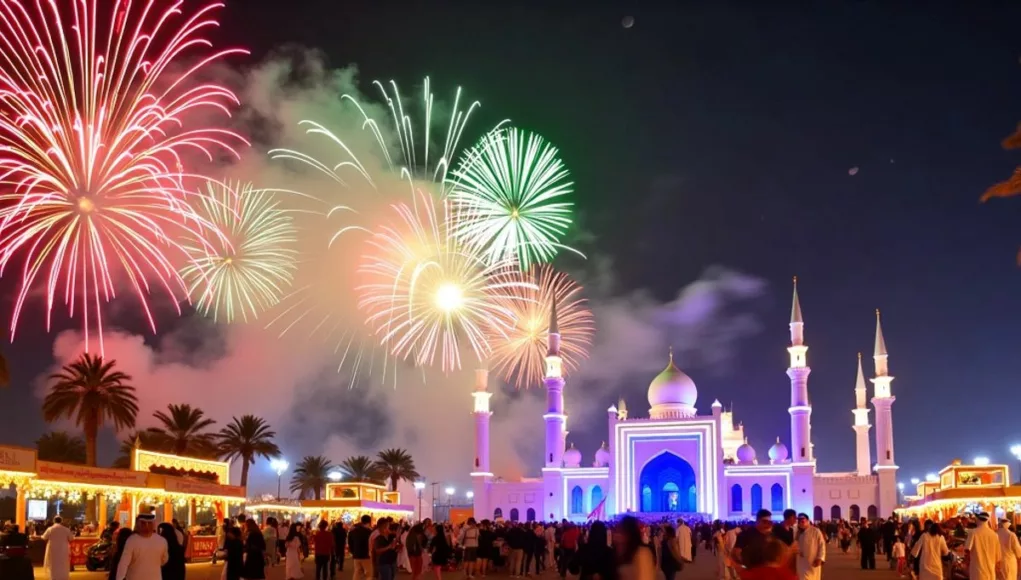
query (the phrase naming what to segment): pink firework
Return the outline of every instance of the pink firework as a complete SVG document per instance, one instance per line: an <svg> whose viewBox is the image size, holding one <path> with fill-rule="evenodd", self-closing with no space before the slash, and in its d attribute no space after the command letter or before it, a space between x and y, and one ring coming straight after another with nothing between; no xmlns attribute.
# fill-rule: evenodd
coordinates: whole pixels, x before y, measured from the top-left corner
<svg viewBox="0 0 1021 580"><path fill-rule="evenodd" d="M191 2L187 11L183 0L67 0L0 0L0 274L15 263L22 271L10 327L12 341L27 298L35 291L45 294L48 330L54 304L61 299L71 317L82 316L88 350L90 329L97 331L102 352L102 307L116 296L115 278L123 279L136 295L153 331L155 326L149 303L154 286L171 297L175 305L188 292L174 261L185 254L178 241L183 234L209 234L212 230L185 204L185 151L211 158L225 152L235 155L245 140L236 133L199 124L193 113L226 115L239 101L228 88L194 77L237 49L213 51L205 34L219 25L213 16L224 4Z"/></svg>
<svg viewBox="0 0 1021 580"><path fill-rule="evenodd" d="M594 331L593 315L581 293L582 288L564 273L556 271L550 265L535 265L527 272L518 274L525 283L513 286L517 291L501 303L513 313L514 323L510 328L493 334L489 341L492 347L492 369L520 388L540 385L544 375L552 307L556 304L556 325L561 336L560 353L565 374L576 370L580 362L587 358Z"/></svg>

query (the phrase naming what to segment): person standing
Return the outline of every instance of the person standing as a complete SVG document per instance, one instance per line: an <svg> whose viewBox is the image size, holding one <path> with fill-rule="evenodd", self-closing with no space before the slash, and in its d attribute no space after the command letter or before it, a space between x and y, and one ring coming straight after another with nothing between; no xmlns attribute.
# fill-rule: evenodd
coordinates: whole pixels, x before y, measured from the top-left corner
<svg viewBox="0 0 1021 580"><path fill-rule="evenodd" d="M683 569L683 563L679 547L681 541L673 527L668 524L663 527L660 542L659 556L658 561L665 580L674 580L676 574Z"/></svg>
<svg viewBox="0 0 1021 580"><path fill-rule="evenodd" d="M117 568L116 580L154 580L162 577L162 566L169 561L169 554L167 541L155 533L155 516L151 514L139 514L136 518L134 533L127 540Z"/></svg>
<svg viewBox="0 0 1021 580"><path fill-rule="evenodd" d="M864 521L859 530L857 536L860 555L860 564L862 570L871 570L875 569L875 559L877 544L877 535L870 522Z"/></svg>
<svg viewBox="0 0 1021 580"><path fill-rule="evenodd" d="M342 520L337 520L332 527L332 532L334 539L335 550L333 559L331 563L331 580L335 578L338 570L343 574L344 568L345 553L347 544L347 531Z"/></svg>
<svg viewBox="0 0 1021 580"><path fill-rule="evenodd" d="M1018 563L1021 558L1021 543L1016 535L1011 528L1010 520L1002 519L1000 522L1000 527L997 533L1000 542L1002 553L1002 562L997 571L997 580L1017 580L1018 576Z"/></svg>
<svg viewBox="0 0 1021 580"><path fill-rule="evenodd" d="M379 580L394 580L396 576L396 571L398 554L402 546L396 536L397 530L397 524L393 523L388 523L381 529L374 542L375 565L378 572Z"/></svg>
<svg viewBox="0 0 1021 580"><path fill-rule="evenodd" d="M245 524L247 531L247 536L244 541L245 549L244 564L242 576L246 580L260 580L265 579L265 561L266 547L265 540L262 533L254 519L246 519Z"/></svg>
<svg viewBox="0 0 1021 580"><path fill-rule="evenodd" d="M774 526L771 512L761 508L756 515L755 525L748 528L738 534L731 552L731 557L734 562L734 567L739 570L743 567L749 567L748 563L744 561L744 550L750 547L756 547L761 555L761 545L773 537Z"/></svg>
<svg viewBox="0 0 1021 580"><path fill-rule="evenodd" d="M474 578L475 574L476 562L478 558L479 537L480 533L476 521L473 517L469 517L464 527L462 528L458 542L463 548L463 556L465 576L469 579Z"/></svg>
<svg viewBox="0 0 1021 580"><path fill-rule="evenodd" d="M676 541L678 550L679 566L678 571L683 569L683 563L692 563L694 560L696 540L692 530L685 520L679 518L678 523L677 535Z"/></svg>
<svg viewBox="0 0 1021 580"><path fill-rule="evenodd" d="M51 580L69 580L71 567L70 558L70 546L74 536L73 532L62 524L62 518L58 516L53 519L53 525L46 530L42 537L46 542L44 568Z"/></svg>
<svg viewBox="0 0 1021 580"><path fill-rule="evenodd" d="M942 559L951 553L937 523L930 521L927 528L926 532L917 539L911 552L912 556L916 562L919 580L943 580L943 568Z"/></svg>
<svg viewBox="0 0 1021 580"><path fill-rule="evenodd" d="M995 580L998 567L1002 561L1003 557L999 536L988 525L989 515L983 512L978 515L979 522L973 531L969 534L965 543L965 557L969 564L969 580Z"/></svg>
<svg viewBox="0 0 1021 580"><path fill-rule="evenodd" d="M361 516L360 523L352 528L347 537L349 549L352 556L354 570L353 571L353 580L369 580L373 575L370 557L369 537L373 533L369 526L371 525L371 518L368 514Z"/></svg>
<svg viewBox="0 0 1021 580"><path fill-rule="evenodd" d="M329 580L330 570L330 565L335 552L335 547L333 534L328 528L328 523L325 519L321 519L318 524L318 528L313 537L314 553L314 558L316 573L316 580Z"/></svg>
<svg viewBox="0 0 1021 580"><path fill-rule="evenodd" d="M285 580L298 580L303 578L301 548L301 542L299 528L299 524L295 522L290 525L285 541Z"/></svg>
<svg viewBox="0 0 1021 580"><path fill-rule="evenodd" d="M798 532L796 536L797 553L796 570L798 580L821 580L822 574L822 568L826 558L826 539L823 533L812 524L807 514L802 513L797 516L797 526Z"/></svg>
<svg viewBox="0 0 1021 580"><path fill-rule="evenodd" d="M157 534L166 539L168 550L168 560L162 567L162 580L184 580L185 576L185 556L184 548L179 541L179 535L173 524L161 523L157 528Z"/></svg>

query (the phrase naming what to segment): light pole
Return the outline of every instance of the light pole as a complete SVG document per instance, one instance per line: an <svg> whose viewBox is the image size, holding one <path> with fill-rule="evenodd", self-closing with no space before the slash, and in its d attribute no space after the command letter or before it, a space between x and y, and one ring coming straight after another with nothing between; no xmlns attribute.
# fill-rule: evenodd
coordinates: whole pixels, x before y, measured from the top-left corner
<svg viewBox="0 0 1021 580"><path fill-rule="evenodd" d="M901 496L901 500L903 501L904 497L904 493L905 485L903 482L897 482L897 487Z"/></svg>
<svg viewBox="0 0 1021 580"><path fill-rule="evenodd" d="M415 481L413 485L417 492L418 500L418 521L422 521L422 501L423 491L426 486L425 482L419 481Z"/></svg>
<svg viewBox="0 0 1021 580"><path fill-rule="evenodd" d="M281 497L281 491L282 475L286 472L289 467L289 463L283 458L278 458L271 461L271 468L275 471L278 476L278 487L277 500L280 501Z"/></svg>
<svg viewBox="0 0 1021 580"><path fill-rule="evenodd" d="M1011 453L1013 454L1015 458L1019 463L1019 468L1021 468L1021 445L1012 445L1010 448ZM1021 469L1019 469L1019 481L1021 481Z"/></svg>
<svg viewBox="0 0 1021 580"><path fill-rule="evenodd" d="M450 522L451 520L450 514L453 500L452 499L456 491L455 487L449 486L444 489L447 499L447 507L445 521Z"/></svg>

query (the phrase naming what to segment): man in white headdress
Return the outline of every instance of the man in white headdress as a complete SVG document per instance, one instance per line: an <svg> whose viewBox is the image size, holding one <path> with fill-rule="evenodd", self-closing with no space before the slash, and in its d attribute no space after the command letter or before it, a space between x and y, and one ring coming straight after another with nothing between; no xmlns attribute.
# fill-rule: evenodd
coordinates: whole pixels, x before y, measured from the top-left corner
<svg viewBox="0 0 1021 580"><path fill-rule="evenodd" d="M997 571L997 580L1017 580L1018 574L1018 562L1021 557L1021 545L1016 534L1012 531L1010 521L1006 519L1001 519L999 529L997 532L1000 542L1003 559Z"/></svg>
<svg viewBox="0 0 1021 580"><path fill-rule="evenodd" d="M826 559L826 539L824 535L816 526L812 525L810 518L804 513L797 515L797 533L795 541L797 548L796 571L799 580L821 580L822 574L822 567Z"/></svg>
<svg viewBox="0 0 1021 580"><path fill-rule="evenodd" d="M681 558L684 563L691 563L693 560L693 541L692 530L683 519L678 519L677 538L678 547Z"/></svg>
<svg viewBox="0 0 1021 580"><path fill-rule="evenodd" d="M965 551L969 566L969 580L996 580L998 568L1003 559L999 536L988 524L989 514L983 512L978 515L978 525L968 537L965 544Z"/></svg>
<svg viewBox="0 0 1021 580"><path fill-rule="evenodd" d="M53 519L53 525L46 530L42 537L46 542L44 561L44 568L51 580L68 580L70 576L71 565L70 560L70 548L74 535L68 528L62 525L62 518L58 516Z"/></svg>
<svg viewBox="0 0 1021 580"><path fill-rule="evenodd" d="M155 518L153 514L139 514L136 518L134 533L126 541L116 573L116 580L153 580L161 577L162 573L161 568L169 559L167 540L155 533Z"/></svg>

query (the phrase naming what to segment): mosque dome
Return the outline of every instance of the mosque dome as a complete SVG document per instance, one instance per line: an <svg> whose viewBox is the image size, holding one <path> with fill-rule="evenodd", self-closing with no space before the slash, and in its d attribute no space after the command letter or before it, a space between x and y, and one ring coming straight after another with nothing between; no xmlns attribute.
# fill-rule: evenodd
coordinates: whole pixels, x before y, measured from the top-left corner
<svg viewBox="0 0 1021 580"><path fill-rule="evenodd" d="M605 467L609 465L610 459L610 455L609 451L605 442L604 441L600 448L596 451L595 456L595 460L594 467Z"/></svg>
<svg viewBox="0 0 1021 580"><path fill-rule="evenodd" d="M782 443L778 436L776 443L769 449L768 454L771 463L781 463L786 461L788 457L788 448Z"/></svg>
<svg viewBox="0 0 1021 580"><path fill-rule="evenodd" d="M697 389L694 381L674 364L672 350L667 367L650 383L647 395L651 407L650 414L653 419L667 418L690 417L695 415L696 411L694 406L697 399Z"/></svg>
<svg viewBox="0 0 1021 580"><path fill-rule="evenodd" d="M580 451L574 447L573 442L568 450L564 451L563 460L565 466L575 468L580 467L582 459L582 455Z"/></svg>
<svg viewBox="0 0 1021 580"><path fill-rule="evenodd" d="M756 462L756 450L748 443L746 438L744 443L737 448L736 453L737 459L739 464L751 464Z"/></svg>

